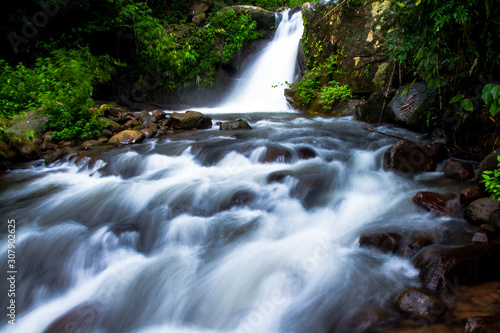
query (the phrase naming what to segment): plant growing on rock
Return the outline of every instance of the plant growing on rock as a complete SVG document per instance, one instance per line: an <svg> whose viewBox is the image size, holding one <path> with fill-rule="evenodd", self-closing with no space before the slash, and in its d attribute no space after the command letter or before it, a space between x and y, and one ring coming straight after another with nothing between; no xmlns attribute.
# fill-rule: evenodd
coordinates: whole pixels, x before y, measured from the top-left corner
<svg viewBox="0 0 500 333"><path fill-rule="evenodd" d="M483 172L482 177L483 178L486 189L487 192L490 193L491 197L495 199L500 200L500 156L497 157L498 163L498 167L494 170L487 170Z"/></svg>
<svg viewBox="0 0 500 333"><path fill-rule="evenodd" d="M341 85L336 81L330 81L328 85L321 88L319 99L320 104L322 104L323 109L331 110L334 105L338 102L342 102L352 97L353 95L351 89L346 85Z"/></svg>

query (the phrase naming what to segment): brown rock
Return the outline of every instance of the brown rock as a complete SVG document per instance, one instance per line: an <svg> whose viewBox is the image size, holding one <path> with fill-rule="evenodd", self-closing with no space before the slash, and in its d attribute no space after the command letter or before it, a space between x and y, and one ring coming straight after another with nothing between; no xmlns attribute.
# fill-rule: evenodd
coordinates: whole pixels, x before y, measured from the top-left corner
<svg viewBox="0 0 500 333"><path fill-rule="evenodd" d="M199 112L193 111L186 111L185 113L181 113L173 112L170 117L169 125L178 130L204 129L212 128L212 122L210 117L203 114Z"/></svg>
<svg viewBox="0 0 500 333"><path fill-rule="evenodd" d="M288 163L291 161L292 155L287 149L281 146L273 145L267 147L265 152L259 157L259 162L262 163L271 163L275 162Z"/></svg>
<svg viewBox="0 0 500 333"><path fill-rule="evenodd" d="M391 170L408 173L423 172L434 171L436 164L434 158L438 156L442 147L444 147L445 144L437 143L426 145L408 140L401 140L387 150L384 155L383 162L383 167L386 171Z"/></svg>
<svg viewBox="0 0 500 333"><path fill-rule="evenodd" d="M138 118L141 125L145 127L146 127L154 123L155 123L156 119L154 116L149 114L150 113L146 111L142 111L137 118Z"/></svg>
<svg viewBox="0 0 500 333"><path fill-rule="evenodd" d="M476 232L472 239L472 242L475 243L488 243L488 237L486 231L479 230L481 231Z"/></svg>
<svg viewBox="0 0 500 333"><path fill-rule="evenodd" d="M49 165L65 157L70 154L70 151L66 149L57 149L57 150L46 157L44 163L47 165Z"/></svg>
<svg viewBox="0 0 500 333"><path fill-rule="evenodd" d="M299 159L309 159L314 158L317 156L315 151L311 148L307 147L298 147L296 150Z"/></svg>
<svg viewBox="0 0 500 333"><path fill-rule="evenodd" d="M75 307L57 319L47 328L42 332L47 333L72 332L90 332L95 330L100 320L100 316L102 309L101 310L97 304L85 303Z"/></svg>
<svg viewBox="0 0 500 333"><path fill-rule="evenodd" d="M144 134L138 131L130 130L125 130L113 136L108 142L109 144L118 145L122 145L138 143L144 140L145 137Z"/></svg>
<svg viewBox="0 0 500 333"><path fill-rule="evenodd" d="M117 133L121 131L122 129L121 125L114 121L110 119L106 118L104 118L107 124L106 129L112 132L113 133Z"/></svg>
<svg viewBox="0 0 500 333"><path fill-rule="evenodd" d="M51 150L55 150L59 148L59 145L51 143L45 142L40 146L40 150L43 151Z"/></svg>
<svg viewBox="0 0 500 333"><path fill-rule="evenodd" d="M396 305L401 312L412 319L422 319L433 323L442 313L441 306L438 298L432 294L416 288L408 288L400 293L396 298Z"/></svg>
<svg viewBox="0 0 500 333"><path fill-rule="evenodd" d="M96 146L100 146L103 145L103 142L99 140L90 140L83 142L81 145L82 148L86 149L91 148Z"/></svg>
<svg viewBox="0 0 500 333"><path fill-rule="evenodd" d="M36 160L40 158L40 156L36 148L33 143L27 140L23 137L22 137L18 140L11 140L11 143L12 147L16 149L19 153L21 160L27 161Z"/></svg>
<svg viewBox="0 0 500 333"><path fill-rule="evenodd" d="M405 238L401 241L397 251L397 254L403 257L408 258L412 258L416 254L423 248L430 245L434 244L436 242L432 236L423 234L412 234L409 238Z"/></svg>
<svg viewBox="0 0 500 333"><path fill-rule="evenodd" d="M140 126L140 122L134 119L132 120L130 120L126 121L124 125L123 124L123 129L125 129L127 130L135 128L136 126Z"/></svg>
<svg viewBox="0 0 500 333"><path fill-rule="evenodd" d="M461 180L465 180L473 178L473 174L470 165L464 162L458 160L452 159L447 159L446 164L444 172L446 176L454 179Z"/></svg>
<svg viewBox="0 0 500 333"><path fill-rule="evenodd" d="M480 190L478 186L474 186L465 189L460 192L460 205L463 206L467 206L474 201L483 197L484 197L483 193Z"/></svg>
<svg viewBox="0 0 500 333"><path fill-rule="evenodd" d="M105 129L102 131L102 135L109 139L110 138L114 135L113 134L110 130Z"/></svg>
<svg viewBox="0 0 500 333"><path fill-rule="evenodd" d="M490 281L500 278L500 246L492 244L478 243L459 247L451 246L430 247L421 251L414 261L416 267L420 269L419 277L423 285L427 290L434 291L444 290L456 284L460 285Z"/></svg>
<svg viewBox="0 0 500 333"><path fill-rule="evenodd" d="M500 318L496 316L489 316L487 317L476 317L468 318L465 327L465 333L496 333L500 332Z"/></svg>
<svg viewBox="0 0 500 333"><path fill-rule="evenodd" d="M52 143L57 143L58 140L53 138L52 137L53 133L54 135L54 131L51 131L44 133L42 138L43 142Z"/></svg>
<svg viewBox="0 0 500 333"><path fill-rule="evenodd" d="M18 152L10 147L10 146L3 141L0 140L0 152L4 153L2 154L4 155L0 154L0 160L5 159L10 161L14 161L18 160L20 156Z"/></svg>
<svg viewBox="0 0 500 333"><path fill-rule="evenodd" d="M222 123L220 125L220 130L247 130L252 129L250 125L244 120L243 119L239 119L235 121L233 121Z"/></svg>
<svg viewBox="0 0 500 333"><path fill-rule="evenodd" d="M498 200L487 198L482 198L477 200L476 200L466 207L463 214L464 218L470 223L478 226L484 223L489 223L489 217L490 213L500 208L500 201Z"/></svg>
<svg viewBox="0 0 500 333"><path fill-rule="evenodd" d="M233 194L233 195L230 202L231 206L242 206L251 203L256 197L255 193L245 190L240 190Z"/></svg>
<svg viewBox="0 0 500 333"><path fill-rule="evenodd" d="M395 251L401 238L400 234L392 233L373 233L371 234L364 234L360 236L359 243L360 247L372 247L377 249L385 253L391 253Z"/></svg>
<svg viewBox="0 0 500 333"><path fill-rule="evenodd" d="M156 121L157 122L161 120L166 118L166 115L164 111L160 110L153 110L152 113L153 116L155 117Z"/></svg>
<svg viewBox="0 0 500 333"><path fill-rule="evenodd" d="M412 201L417 204L429 211L436 211L441 213L445 215L451 215L453 212L451 201L455 199L455 194L442 194L433 192L423 191L419 191L412 199Z"/></svg>

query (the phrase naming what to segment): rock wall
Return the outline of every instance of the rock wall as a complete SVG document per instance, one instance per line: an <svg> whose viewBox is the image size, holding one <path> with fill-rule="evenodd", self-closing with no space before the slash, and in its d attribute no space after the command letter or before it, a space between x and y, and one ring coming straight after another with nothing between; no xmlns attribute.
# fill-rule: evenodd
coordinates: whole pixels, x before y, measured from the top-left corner
<svg viewBox="0 0 500 333"><path fill-rule="evenodd" d="M354 1L334 3L333 1L304 4L302 10L305 28L303 39L303 47L306 58L306 64L309 69L328 62L334 57L337 63L337 68L332 78L343 85L347 84L355 94L367 94L386 89L392 71L390 67L386 50L382 41L384 37L380 29L373 29L375 23L380 17L380 13L387 1L368 0L359 5Z"/></svg>

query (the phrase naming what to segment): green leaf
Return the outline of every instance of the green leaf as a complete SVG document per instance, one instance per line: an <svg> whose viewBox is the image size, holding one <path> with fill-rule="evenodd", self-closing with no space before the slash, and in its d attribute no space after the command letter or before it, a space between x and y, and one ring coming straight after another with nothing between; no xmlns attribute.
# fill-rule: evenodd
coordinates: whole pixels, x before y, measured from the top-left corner
<svg viewBox="0 0 500 333"><path fill-rule="evenodd" d="M492 104L489 110L490 114L494 117L500 112L500 104L496 103Z"/></svg>
<svg viewBox="0 0 500 333"><path fill-rule="evenodd" d="M471 100L469 99L463 99L461 102L461 108L465 110L465 111L472 112L474 108L474 106Z"/></svg>
<svg viewBox="0 0 500 333"><path fill-rule="evenodd" d="M464 97L465 96L460 94L458 95L457 95L450 100L449 102L450 104L455 103L461 101Z"/></svg>

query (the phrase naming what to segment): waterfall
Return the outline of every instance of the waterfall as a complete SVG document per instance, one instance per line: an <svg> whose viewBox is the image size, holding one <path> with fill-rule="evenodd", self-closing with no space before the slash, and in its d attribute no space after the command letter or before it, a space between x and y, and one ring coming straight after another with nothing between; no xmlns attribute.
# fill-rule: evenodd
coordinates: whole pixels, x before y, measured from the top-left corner
<svg viewBox="0 0 500 333"><path fill-rule="evenodd" d="M287 83L292 83L296 80L298 71L297 58L300 40L303 32L302 13L298 12L290 16L288 10L282 13L283 17L271 42L258 56L252 65L246 70L238 81L233 90L222 104L213 113L266 112L275 112L292 111L291 107L287 102L284 93Z"/></svg>

